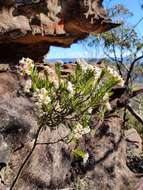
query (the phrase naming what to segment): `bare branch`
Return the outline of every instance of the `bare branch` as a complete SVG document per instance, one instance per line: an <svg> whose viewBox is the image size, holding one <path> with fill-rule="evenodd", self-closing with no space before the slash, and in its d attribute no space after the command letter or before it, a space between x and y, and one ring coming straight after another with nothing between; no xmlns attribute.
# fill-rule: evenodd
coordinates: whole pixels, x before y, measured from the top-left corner
<svg viewBox="0 0 143 190"><path fill-rule="evenodd" d="M130 39L129 38L134 31L137 26L143 21L143 17L141 17L138 21L133 27L130 33L129 34L128 38L126 39Z"/></svg>
<svg viewBox="0 0 143 190"><path fill-rule="evenodd" d="M63 137L56 141L50 142L37 142L36 145L51 145L56 144L60 142L65 142L65 141L68 137L70 135L65 135L67 136Z"/></svg>
<svg viewBox="0 0 143 190"><path fill-rule="evenodd" d="M126 86L128 86L129 81L131 77L132 72L134 68L136 62L143 58L143 55L141 55L141 56L137 58L132 62L128 73L127 76L125 83Z"/></svg>
<svg viewBox="0 0 143 190"><path fill-rule="evenodd" d="M130 113L143 125L143 118L133 109L131 105L127 105L127 108Z"/></svg>
<svg viewBox="0 0 143 190"><path fill-rule="evenodd" d="M127 65L122 62L124 61L119 60L118 61L121 65L118 64L119 67L121 67L121 66L125 68L128 73L129 71L129 70L127 66L125 66ZM106 52L104 49L104 53L111 61L116 62L115 58L112 57L107 53ZM119 70L119 69L118 68L118 70Z"/></svg>
<svg viewBox="0 0 143 190"><path fill-rule="evenodd" d="M132 93L130 97L131 98L135 97L140 94L143 94L143 88L140 89L132 92Z"/></svg>

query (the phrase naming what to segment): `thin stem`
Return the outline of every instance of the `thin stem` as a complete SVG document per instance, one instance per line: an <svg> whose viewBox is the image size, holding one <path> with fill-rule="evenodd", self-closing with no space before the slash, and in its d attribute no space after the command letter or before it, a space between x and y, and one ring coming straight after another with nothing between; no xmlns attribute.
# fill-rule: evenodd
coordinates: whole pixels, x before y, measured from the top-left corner
<svg viewBox="0 0 143 190"><path fill-rule="evenodd" d="M65 142L65 139L67 139L69 135L65 135L67 136L63 137L56 141L50 142L37 142L36 145L51 145L56 144L60 142Z"/></svg>
<svg viewBox="0 0 143 190"><path fill-rule="evenodd" d="M24 160L20 168L19 169L19 170L15 178L12 183L11 188L10 186L10 190L13 190L18 180L18 179L20 176L23 170L23 169L30 158L36 147L38 138L41 130L42 128L42 126L40 126L37 131L35 139L33 146L31 150Z"/></svg>

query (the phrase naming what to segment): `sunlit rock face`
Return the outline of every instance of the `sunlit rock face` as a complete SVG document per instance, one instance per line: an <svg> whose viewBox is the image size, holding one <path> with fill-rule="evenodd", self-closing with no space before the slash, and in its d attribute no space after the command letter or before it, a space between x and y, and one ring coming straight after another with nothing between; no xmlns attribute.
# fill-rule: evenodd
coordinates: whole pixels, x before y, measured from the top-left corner
<svg viewBox="0 0 143 190"><path fill-rule="evenodd" d="M14 30L20 30L19 35L20 37L20 32L24 35L30 31L33 35L39 34L43 36L50 35L63 35L67 33L71 33L66 26L69 21L75 25L70 27L72 28L75 33L83 32L87 32L85 33L92 32L99 33L107 30L115 26L112 24L110 19L107 18L106 12L102 6L102 1L96 0L61 0L63 1L55 0L43 0L31 1L17 0L12 5L12 1L6 1L1 8L0 21L0 25L1 33L11 32ZM80 30L75 28L76 24L75 20L81 23L86 22L87 26L79 26ZM19 37L17 32L17 36L10 36L14 38ZM98 30L96 29L98 24ZM104 22L104 27L103 23L100 22Z"/></svg>
<svg viewBox="0 0 143 190"><path fill-rule="evenodd" d="M102 6L102 0L38 0L34 1L30 0L18 0L14 1L10 0L0 0L0 47L2 54L0 57L1 60L8 59L4 52L5 52L6 48L9 53L9 59L14 59L13 53L15 55L15 59L21 57L22 53L25 57L28 53L28 56L35 59L44 55L47 50L47 47L51 45L56 45L66 47L73 43L79 39L85 38L88 34L92 32L96 33L100 33L108 30L118 25L111 23L111 20L107 17L106 12ZM41 51L40 55L36 56L34 50L37 46L41 46ZM18 47L15 46L18 45Z"/></svg>
<svg viewBox="0 0 143 190"><path fill-rule="evenodd" d="M65 124L60 124L58 128L53 129L48 126L40 133L38 140L39 145L37 145L32 155L23 169L15 187L14 190L75 190L78 185L81 190L128 190L135 189L142 190L142 178L135 177L140 173L142 177L142 141L139 135L135 129L132 129L125 131L125 137L122 133L122 127L123 123L120 117L117 114L107 115L102 122L94 112L90 125L91 129L91 133L85 135L79 139L78 144L71 143L67 143L64 139L69 133L69 129ZM35 112L33 99L23 93L22 86L25 81L17 74L7 66L3 65L0 69L0 190L8 190L11 185L14 178L17 174L24 160L32 148L38 126ZM84 165L82 160L77 160L73 155L73 150L78 146L83 151L88 152L89 156L88 160ZM75 64L63 64L61 72L61 77L64 78L75 69ZM53 71L50 78L54 78L54 70L55 65L51 63L50 67ZM117 98L119 98L119 94L123 94L124 90L119 92ZM42 65L38 65L38 69L41 69L42 74ZM137 188L133 187L137 183ZM116 95L114 94L114 100Z"/></svg>
<svg viewBox="0 0 143 190"><path fill-rule="evenodd" d="M79 148L89 153L89 159L86 165L83 165L83 162L74 159L72 152L75 145L72 143L69 144L64 141L59 142L59 139L64 138L69 132L67 127L63 125L59 126L58 130L53 130L48 127L40 133L38 142L52 143L48 145L38 145L24 168L19 178L14 190L60 190L64 189L75 190L79 184L81 190L131 190L134 184L137 180L132 172L128 168L126 164L126 142L122 135L122 120L116 115L110 116L105 119L103 123L98 120L96 115L93 115L91 124L91 128L100 128L97 135L95 132L85 136L79 140ZM12 182L25 158L32 148L37 128L37 122L32 101L21 92L21 83L18 76L12 72L2 72L0 75L0 190L8 190ZM72 71L72 65L65 65L62 69L64 76L67 71Z"/></svg>

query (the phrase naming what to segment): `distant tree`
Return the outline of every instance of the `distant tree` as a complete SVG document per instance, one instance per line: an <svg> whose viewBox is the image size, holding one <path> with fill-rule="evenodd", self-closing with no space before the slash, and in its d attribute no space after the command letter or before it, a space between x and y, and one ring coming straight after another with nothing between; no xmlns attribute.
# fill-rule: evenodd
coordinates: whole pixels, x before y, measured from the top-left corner
<svg viewBox="0 0 143 190"><path fill-rule="evenodd" d="M127 85L129 85L129 81L131 82L134 78L134 77L133 73L129 72L129 70L133 71L135 64L142 58L143 50L143 41L141 36L140 38L135 29L135 26L130 26L126 23L126 19L133 14L128 11L129 10L120 5L116 5L115 7L110 10L110 15L116 19L118 19L121 24L121 26L108 32L102 34L97 37L100 45L106 57L116 65L119 72L121 76L127 76L126 86ZM126 64L129 63L131 64Z"/></svg>
<svg viewBox="0 0 143 190"><path fill-rule="evenodd" d="M143 39L136 31L136 27L142 20L142 18L138 21L136 25L134 26L129 25L127 22L128 17L133 16L133 14L126 8L122 5L118 4L108 10L109 12L109 16L111 17L117 22L121 23L120 27L115 28L108 32L101 34L95 36L95 38L92 37L91 40L88 40L88 44L86 44L86 46L96 44L96 47L99 47L104 54L104 58L105 56L109 61L111 63L116 66L119 73L124 79L125 81L125 86L127 93L132 93L134 89L138 90L139 94L143 92L143 90L138 88L137 87L135 79L136 79L141 68L141 66L138 66L141 61L143 57ZM130 102L129 100L125 106L124 120L126 118L127 110L142 124L143 124L143 117L139 114L141 113L140 106L141 105L142 105L143 98L142 97L139 101L135 103L139 106L131 107L136 104L132 101L136 101L136 99L132 99Z"/></svg>

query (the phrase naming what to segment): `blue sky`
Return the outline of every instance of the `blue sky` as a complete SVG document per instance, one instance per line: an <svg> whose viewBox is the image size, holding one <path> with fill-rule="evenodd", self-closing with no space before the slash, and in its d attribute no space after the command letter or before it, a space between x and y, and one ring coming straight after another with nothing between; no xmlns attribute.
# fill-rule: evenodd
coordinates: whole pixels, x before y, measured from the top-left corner
<svg viewBox="0 0 143 190"><path fill-rule="evenodd" d="M57 59L64 58L82 58L95 57L97 58L102 57L102 52L97 48L93 50L93 48L89 49L86 51L82 42L78 42L78 43L71 45L71 47L70 48L66 48L54 47L52 46L50 49L50 51L47 56L48 59L57 58ZM112 4L116 4L120 3L124 5L132 12L133 12L134 16L129 18L127 21L128 22L133 25L134 25L138 22L141 17L143 17L143 8L141 11L141 2L143 2L142 0L111 0L113 1L108 0L104 0L104 4L106 8L107 7L114 5ZM141 35L143 35L143 20L136 28L137 32Z"/></svg>

